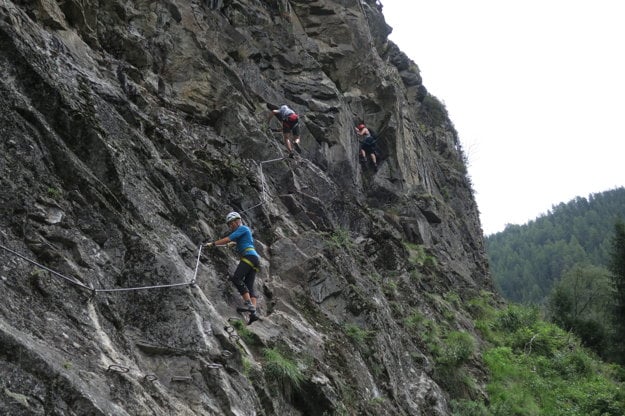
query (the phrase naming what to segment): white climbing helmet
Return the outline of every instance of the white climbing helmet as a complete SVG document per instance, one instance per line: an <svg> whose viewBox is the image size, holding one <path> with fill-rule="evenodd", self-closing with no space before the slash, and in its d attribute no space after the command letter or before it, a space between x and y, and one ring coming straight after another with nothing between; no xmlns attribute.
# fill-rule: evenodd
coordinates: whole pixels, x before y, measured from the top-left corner
<svg viewBox="0 0 625 416"><path fill-rule="evenodd" d="M295 112L286 105L282 105L279 109L279 113L281 117L286 117L294 113Z"/></svg>
<svg viewBox="0 0 625 416"><path fill-rule="evenodd" d="M228 224L232 221L237 219L241 219L241 217L239 213L234 211L229 213L228 213L226 217L226 223Z"/></svg>

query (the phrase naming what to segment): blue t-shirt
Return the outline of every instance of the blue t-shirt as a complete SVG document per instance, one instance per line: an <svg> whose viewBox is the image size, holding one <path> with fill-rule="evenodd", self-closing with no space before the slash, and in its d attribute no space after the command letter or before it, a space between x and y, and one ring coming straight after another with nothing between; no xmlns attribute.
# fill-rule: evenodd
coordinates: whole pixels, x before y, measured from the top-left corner
<svg viewBox="0 0 625 416"><path fill-rule="evenodd" d="M286 121L289 115L296 113L286 105L284 105L280 107L278 114L278 118L282 121Z"/></svg>
<svg viewBox="0 0 625 416"><path fill-rule="evenodd" d="M236 250L242 255L253 255L260 258L254 247L253 239L252 234L250 228L244 225L240 225L228 236L230 240L237 243Z"/></svg>

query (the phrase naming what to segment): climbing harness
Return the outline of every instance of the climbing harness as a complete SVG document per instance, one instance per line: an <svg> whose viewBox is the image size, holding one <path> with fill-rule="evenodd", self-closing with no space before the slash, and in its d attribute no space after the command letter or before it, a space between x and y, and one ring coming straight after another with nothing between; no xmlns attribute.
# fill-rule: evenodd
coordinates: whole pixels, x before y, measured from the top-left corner
<svg viewBox="0 0 625 416"><path fill-rule="evenodd" d="M241 257L240 260L248 265L256 272L260 272L260 269L256 266L248 259L245 257ZM243 250L244 254L245 253L252 251L256 251L254 247L248 247Z"/></svg>
<svg viewBox="0 0 625 416"><path fill-rule="evenodd" d="M254 271L258 273L260 271L258 267L257 267L248 259L244 257L241 257L240 260L241 261L245 263L251 267Z"/></svg>

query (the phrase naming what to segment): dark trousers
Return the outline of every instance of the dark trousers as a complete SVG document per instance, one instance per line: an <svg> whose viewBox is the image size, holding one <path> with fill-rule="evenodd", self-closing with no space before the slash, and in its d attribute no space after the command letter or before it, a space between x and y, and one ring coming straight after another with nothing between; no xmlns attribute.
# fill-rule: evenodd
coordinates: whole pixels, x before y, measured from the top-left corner
<svg viewBox="0 0 625 416"><path fill-rule="evenodd" d="M253 255L249 255L242 258L233 275L231 280L241 295L249 293L250 297L256 297L254 290L254 285L256 273L259 265L259 258ZM254 265L253 267L244 260L245 259Z"/></svg>

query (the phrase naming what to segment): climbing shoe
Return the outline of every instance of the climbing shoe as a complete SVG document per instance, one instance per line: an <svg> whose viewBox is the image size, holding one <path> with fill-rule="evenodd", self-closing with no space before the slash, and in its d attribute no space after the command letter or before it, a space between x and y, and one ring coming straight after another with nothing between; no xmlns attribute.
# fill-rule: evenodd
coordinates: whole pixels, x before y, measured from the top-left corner
<svg viewBox="0 0 625 416"><path fill-rule="evenodd" d="M373 171L377 173L378 169L378 167L377 163L373 163L372 165L373 167Z"/></svg>
<svg viewBox="0 0 625 416"><path fill-rule="evenodd" d="M298 142L294 142L293 144L296 151L301 154L302 151L300 146Z"/></svg>
<svg viewBox="0 0 625 416"><path fill-rule="evenodd" d="M261 319L260 318L256 313L255 313L253 313L249 315L249 320L247 324L248 325L250 325L255 322Z"/></svg>
<svg viewBox="0 0 625 416"><path fill-rule="evenodd" d="M294 158L295 156L293 152L291 151L288 156L290 158Z"/></svg>
<svg viewBox="0 0 625 416"><path fill-rule="evenodd" d="M362 156L360 156L360 163L365 164L367 163L367 161L366 157Z"/></svg>
<svg viewBox="0 0 625 416"><path fill-rule="evenodd" d="M242 307L238 307L237 310L239 312L246 312L255 313L256 311L255 307L253 305L250 301L246 301Z"/></svg>

